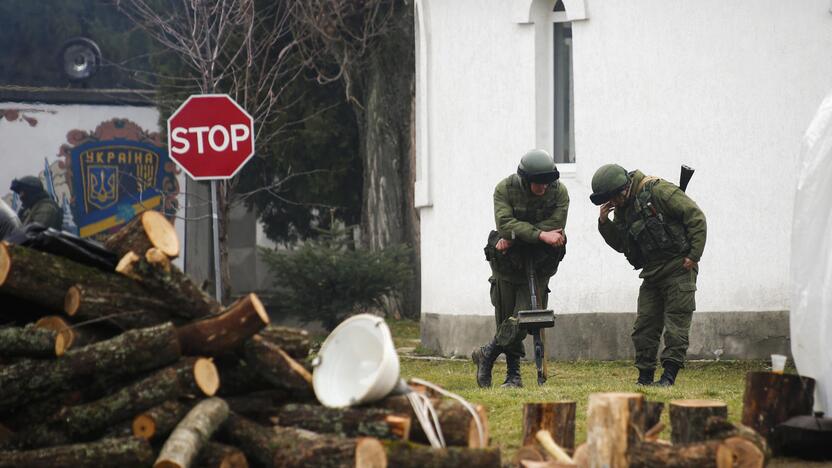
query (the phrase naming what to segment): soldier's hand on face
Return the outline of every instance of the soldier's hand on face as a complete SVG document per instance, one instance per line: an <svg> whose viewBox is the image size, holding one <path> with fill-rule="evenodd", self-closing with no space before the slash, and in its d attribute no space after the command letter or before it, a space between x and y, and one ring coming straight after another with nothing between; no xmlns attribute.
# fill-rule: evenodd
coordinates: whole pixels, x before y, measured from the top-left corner
<svg viewBox="0 0 832 468"><path fill-rule="evenodd" d="M599 222L602 224L609 220L609 213L615 209L611 202L608 202L601 205L600 210Z"/></svg>
<svg viewBox="0 0 832 468"><path fill-rule="evenodd" d="M565 237L562 229L557 229L550 231L542 231L539 235L539 239L543 242L549 245L558 247L563 245L565 241Z"/></svg>
<svg viewBox="0 0 832 468"><path fill-rule="evenodd" d="M498 251L502 252L506 250L511 247L512 244L510 240L500 238L497 243L495 247Z"/></svg>
<svg viewBox="0 0 832 468"><path fill-rule="evenodd" d="M692 270L697 264L698 263L694 261L689 258L685 257L683 263L683 267L688 271Z"/></svg>

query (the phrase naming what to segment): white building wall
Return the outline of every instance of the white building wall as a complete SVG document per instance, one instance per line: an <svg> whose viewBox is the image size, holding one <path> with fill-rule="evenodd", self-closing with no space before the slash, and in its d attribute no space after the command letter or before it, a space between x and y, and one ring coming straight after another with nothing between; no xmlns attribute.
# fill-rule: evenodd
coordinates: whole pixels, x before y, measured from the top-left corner
<svg viewBox="0 0 832 468"><path fill-rule="evenodd" d="M614 162L677 182L680 164L688 164L698 170L687 191L708 216L708 242L700 266L698 312L787 310L788 304L789 243L795 170L794 161L804 131L825 93L832 87L832 17L828 0L805 0L792 2L751 0L686 2L657 0L619 1L585 0L587 20L573 22L576 165L560 168L572 199L567 227L568 253L552 283L550 303L557 313L634 312L639 281L624 257L608 248L596 230L597 208L588 201L591 176L599 165ZM490 272L482 251L488 231L494 228L491 194L497 181L514 171L522 153L536 145L534 28L540 25L517 23L517 12L529 7L530 0L421 0L422 33L428 48L419 91L430 90L427 99L416 100L428 108L418 158L429 158L430 203L421 208L422 313L491 315L487 278Z"/></svg>

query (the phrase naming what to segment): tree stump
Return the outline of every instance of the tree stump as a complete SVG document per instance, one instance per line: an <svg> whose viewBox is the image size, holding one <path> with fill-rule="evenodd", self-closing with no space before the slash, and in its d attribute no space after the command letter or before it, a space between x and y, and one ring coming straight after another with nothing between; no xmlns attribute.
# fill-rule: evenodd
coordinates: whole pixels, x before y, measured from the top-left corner
<svg viewBox="0 0 832 468"><path fill-rule="evenodd" d="M196 321L180 327L177 332L183 355L206 356L216 356L230 352L239 347L246 340L269 324L269 317L264 307L256 295L251 293L235 302L218 315Z"/></svg>
<svg viewBox="0 0 832 468"><path fill-rule="evenodd" d="M590 395L587 414L587 458L590 466L596 467L605 466L612 468L627 467L630 463L629 452L640 440L640 432L644 425L644 396L639 393L595 393Z"/></svg>
<svg viewBox="0 0 832 468"><path fill-rule="evenodd" d="M708 419L712 417L719 417L727 419L727 406L724 402L711 400L701 400L691 399L689 400L674 400L670 402L669 409L671 428L671 440L673 444L684 444L702 441L707 439L705 431Z"/></svg>
<svg viewBox="0 0 832 468"><path fill-rule="evenodd" d="M137 415L133 419L131 425L132 435L149 441L156 440L167 437L186 414L190 410L190 406L176 400L168 400Z"/></svg>
<svg viewBox="0 0 832 468"><path fill-rule="evenodd" d="M228 405L221 398L210 398L201 401L192 409L188 413L173 431L163 446L153 468L183 468L190 467L197 457L202 448L207 444L213 434L229 415Z"/></svg>
<svg viewBox="0 0 832 468"><path fill-rule="evenodd" d="M776 374L769 372L748 372L746 376L745 389L743 401L742 424L753 428L769 441L773 431L776 426L794 416L811 414L813 409L815 381L811 378L788 374Z"/></svg>
<svg viewBox="0 0 832 468"><path fill-rule="evenodd" d="M535 436L539 430L547 430L558 445L571 453L575 447L575 424L576 402L572 401L561 401L557 402L535 403L525 403L523 409L523 431L522 446L536 445Z"/></svg>
<svg viewBox="0 0 832 468"><path fill-rule="evenodd" d="M117 232L104 241L104 247L115 253L120 257L130 251L144 254L149 248L157 248L168 257L173 258L178 257L180 250L180 244L174 227L159 211L149 210L143 212L136 216Z"/></svg>
<svg viewBox="0 0 832 468"><path fill-rule="evenodd" d="M394 413L389 410L374 408L359 407L335 409L313 404L288 404L277 409L275 415L277 425L296 427L320 433L331 433L347 437L354 437L367 436L382 439L392 439L407 440L410 434L411 420L409 416Z"/></svg>
<svg viewBox="0 0 832 468"><path fill-rule="evenodd" d="M497 468L501 467L501 457L499 448L482 448L450 447L439 449L435 449L429 446L400 441L384 441L383 444L386 452L387 466L401 468Z"/></svg>
<svg viewBox="0 0 832 468"><path fill-rule="evenodd" d="M107 466L116 466L120 468L141 468L149 466L154 458L153 450L147 441L129 437L128 438L106 439L96 442L59 446L27 451L12 451L0 452L0 468L17 468L21 467L38 468L99 468Z"/></svg>

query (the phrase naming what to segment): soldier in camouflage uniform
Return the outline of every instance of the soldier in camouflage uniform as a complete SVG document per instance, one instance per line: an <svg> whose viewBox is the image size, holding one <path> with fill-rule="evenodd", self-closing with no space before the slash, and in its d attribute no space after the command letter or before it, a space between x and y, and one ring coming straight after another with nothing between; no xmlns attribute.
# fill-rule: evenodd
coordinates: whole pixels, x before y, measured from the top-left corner
<svg viewBox="0 0 832 468"><path fill-rule="evenodd" d="M541 307L546 309L549 279L554 275L565 252L566 238L564 232L568 209L569 199L566 187L558 181L559 174L551 156L543 150L531 150L522 157L517 172L499 182L494 191L494 212L497 230L491 233L485 251L492 270L490 293L498 329L496 336L487 344L471 353L477 368L477 382L480 387L490 387L493 363L501 353L506 353L507 373L503 387L523 387L520 372L520 359L526 355L522 341L526 334L518 328L516 319L518 311L531 309L529 284L526 268L530 258L535 269L537 294L541 299Z"/></svg>
<svg viewBox="0 0 832 468"><path fill-rule="evenodd" d="M609 164L598 169L593 177L591 201L600 207L598 229L607 244L617 251L623 253L635 269L641 269L640 277L643 281L639 291L637 313L632 335L636 355L635 364L639 371L638 385L672 386L680 369L684 367L692 315L695 308L695 295L699 261L703 253L706 241L706 221L703 212L678 186L656 177L650 177L637 170L629 173L621 166ZM653 384L659 343L664 332L664 348L660 356L663 372L659 381ZM608 214L614 210L614 217L611 222Z"/></svg>
<svg viewBox="0 0 832 468"><path fill-rule="evenodd" d="M13 180L10 189L19 195L22 206L18 213L18 217L24 226L35 223L61 231L63 220L63 213L61 209L45 190L41 181L37 177L31 176L26 176L19 179Z"/></svg>

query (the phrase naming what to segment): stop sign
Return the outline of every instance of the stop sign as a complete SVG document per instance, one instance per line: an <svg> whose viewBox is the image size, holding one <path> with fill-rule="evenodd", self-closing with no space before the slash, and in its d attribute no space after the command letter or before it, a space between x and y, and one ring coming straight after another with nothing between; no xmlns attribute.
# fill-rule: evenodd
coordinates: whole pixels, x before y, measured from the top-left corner
<svg viewBox="0 0 832 468"><path fill-rule="evenodd" d="M168 119L168 138L170 157L187 173L195 180L208 179L226 179L234 176L239 170L254 154L253 118L230 97L224 94L191 95Z"/></svg>

